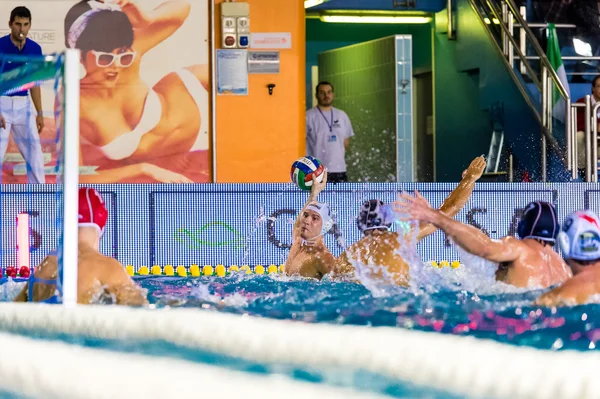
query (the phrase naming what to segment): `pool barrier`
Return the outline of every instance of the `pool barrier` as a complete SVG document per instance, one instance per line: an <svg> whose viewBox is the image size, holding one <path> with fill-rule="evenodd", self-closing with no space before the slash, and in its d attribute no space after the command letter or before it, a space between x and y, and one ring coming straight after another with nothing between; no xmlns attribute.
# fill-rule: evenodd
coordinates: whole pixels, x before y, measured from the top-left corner
<svg viewBox="0 0 600 399"><path fill-rule="evenodd" d="M266 364L282 364L322 368L335 367L363 370L464 396L505 399L536 398L578 399L597 398L600 391L600 379L596 376L600 366L600 357L596 352L552 351L510 345L473 337L414 331L391 327L375 327L305 323L296 321L271 319L184 308L152 309L111 306L79 306L72 308L40 304L0 303L0 328L9 331L38 331L106 339L121 339L168 342L186 348L198 349ZM0 346L2 373L14 366L14 359L23 356L23 350L38 361L28 364L32 369L19 367L25 374L42 375L46 370L57 369L62 377L81 368L79 361L63 362L64 366L53 368L40 361L41 352L20 344ZM70 384L80 379L56 377L56 381L64 381ZM130 370L139 370L134 367L119 368L126 376ZM14 355L5 356L4 347L14 351ZM144 378L143 382L152 385L157 380ZM57 353L46 358L65 359ZM139 375L159 375L151 373L144 372ZM84 389L86 382L82 382L80 388Z"/></svg>
<svg viewBox="0 0 600 399"><path fill-rule="evenodd" d="M130 276L146 276L150 275L159 276L194 277L209 276L224 277L234 273L255 274L259 275L272 274L284 274L284 264L277 265L271 263L269 266L257 265L253 266L247 265L237 266L239 265L231 265L227 266L220 264L213 267L212 265L205 265L201 267L197 264L193 264L189 266L179 265L175 267L169 264L164 266L158 265L154 265L150 268L144 265L140 266L126 265L126 270ZM448 268L457 269L462 265L459 261L452 261L442 260L438 262L433 260L426 263L433 267L438 268Z"/></svg>
<svg viewBox="0 0 600 399"><path fill-rule="evenodd" d="M232 265L226 266L220 263L214 267L211 265L205 265L201 267L197 264L193 264L189 266L179 265L175 267L169 264L162 267L159 265L154 265L150 268L144 265L140 266L126 265L126 270L130 276L146 276L150 275L159 276L194 277L209 276L224 277L233 273L258 274L256 275L273 274L284 274L284 264L279 265L271 264L267 266L259 265L252 266L248 265ZM8 266L5 268L0 267L0 284L4 283L10 278L16 281L26 281L29 277L31 272L29 267L24 266L20 268L12 266ZM432 260L425 263L437 268L450 268L457 269L463 265L458 261L450 261L444 260L438 261Z"/></svg>
<svg viewBox="0 0 600 399"><path fill-rule="evenodd" d="M347 388L338 388L297 381L277 375L253 374L177 359L88 348L61 342L37 340L0 332L0 390L38 398L85 399L124 399L139 398L150 399L211 397L272 399L291 398L299 399L324 397L340 399L371 399L374 395L353 391Z"/></svg>
<svg viewBox="0 0 600 399"><path fill-rule="evenodd" d="M130 276L149 276L147 275L162 276L193 277L209 276L224 277L234 273L255 274L261 275L270 274L284 274L284 264L279 265L271 264L269 266L257 265L253 266L247 265L237 266L239 265L231 265L227 266L219 264L214 267L211 265L205 265L201 267L197 264L193 264L189 266L179 265L176 267L168 264L163 267L159 265L154 265L150 268L143 266L136 267L132 265L126 265L126 270Z"/></svg>

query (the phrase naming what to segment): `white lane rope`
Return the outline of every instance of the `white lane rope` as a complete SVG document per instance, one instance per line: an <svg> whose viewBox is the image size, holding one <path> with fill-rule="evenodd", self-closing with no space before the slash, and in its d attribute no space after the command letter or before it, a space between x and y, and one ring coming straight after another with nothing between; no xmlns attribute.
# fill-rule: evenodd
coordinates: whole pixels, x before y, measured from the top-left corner
<svg viewBox="0 0 600 399"><path fill-rule="evenodd" d="M335 366L361 369L421 385L470 396L492 398L596 398L600 389L600 379L596 376L600 367L600 357L597 353L569 351L553 352L502 344L489 340L404 330L399 328L348 326L317 324L259 318L192 309L137 309L113 306L82 306L72 309L52 305L1 303L0 308L0 329L21 328L109 339L162 340L184 347L195 348L267 364L278 363L319 367Z"/></svg>
<svg viewBox="0 0 600 399"><path fill-rule="evenodd" d="M15 335L0 333L0 389L34 398L63 399L122 399L140 398L149 399L214 397L219 398L234 398L279 399L283 398L304 399L309 398L358 399L385 398L376 394L355 392L347 389L296 381L281 376L261 374L251 374L170 358L121 353L81 347L60 342L36 340Z"/></svg>

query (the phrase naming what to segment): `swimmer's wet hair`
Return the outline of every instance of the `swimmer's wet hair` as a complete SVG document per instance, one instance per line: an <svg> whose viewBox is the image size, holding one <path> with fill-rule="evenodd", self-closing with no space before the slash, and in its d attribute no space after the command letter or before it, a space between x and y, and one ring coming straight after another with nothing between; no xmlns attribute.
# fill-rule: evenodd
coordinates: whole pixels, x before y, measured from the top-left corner
<svg viewBox="0 0 600 399"><path fill-rule="evenodd" d="M77 40L76 47L81 50L82 58L85 58L87 53L92 50L106 52L111 52L116 49L129 48L133 45L134 33L132 24L126 14L121 11L115 10L102 10L91 16L86 27ZM66 47L69 48L68 37L69 30L78 17L84 13L92 9L87 0L82 0L74 5L68 12L65 18L64 24L65 42Z"/></svg>

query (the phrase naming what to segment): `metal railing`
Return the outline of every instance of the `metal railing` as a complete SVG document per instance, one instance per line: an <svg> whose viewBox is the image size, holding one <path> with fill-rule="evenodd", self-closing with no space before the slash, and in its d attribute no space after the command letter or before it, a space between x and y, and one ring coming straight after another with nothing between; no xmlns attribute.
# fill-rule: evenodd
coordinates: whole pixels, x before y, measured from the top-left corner
<svg viewBox="0 0 600 399"><path fill-rule="evenodd" d="M548 147L561 158L574 178L578 177L577 159L573 157L573 147L576 143L576 132L573 128L570 95L561 82L531 29L531 26L544 28L547 24L534 24L528 25L525 18L525 8L516 6L513 0L469 0L474 12L478 15L488 34L499 50L510 74L541 127L542 150L541 155L541 173L543 182L547 181L547 151ZM565 121L565 132L566 150L562 148L553 135L553 94L555 90L566 104ZM538 91L541 99L540 104L532 98L525 83L521 78L525 76L530 80ZM534 55L530 56L526 53L528 46L533 49ZM539 63L539 72L530 61L535 61ZM575 25L561 24L560 28L571 28ZM496 27L500 28L500 32L494 31ZM514 66L518 59L518 69ZM515 28L518 33L515 37Z"/></svg>
<svg viewBox="0 0 600 399"><path fill-rule="evenodd" d="M593 105L591 95L585 95L583 103L572 103L570 109L572 124L573 137L572 158L574 161L574 167L577 171L579 157L577 145L577 132L579 131L577 125L577 116L578 108L582 108L585 115L584 133L585 155L585 180L588 182L598 182L598 130L600 102L595 102Z"/></svg>
<svg viewBox="0 0 600 399"><path fill-rule="evenodd" d="M587 171L590 170L591 174L590 176L591 180L587 178L587 181L598 182L598 111L600 108L600 102L596 102L591 110L592 119L591 128L591 135L586 131L586 139L585 143L586 147L586 179L587 177ZM586 97L586 110L590 108L587 104L591 105L591 97L589 102Z"/></svg>

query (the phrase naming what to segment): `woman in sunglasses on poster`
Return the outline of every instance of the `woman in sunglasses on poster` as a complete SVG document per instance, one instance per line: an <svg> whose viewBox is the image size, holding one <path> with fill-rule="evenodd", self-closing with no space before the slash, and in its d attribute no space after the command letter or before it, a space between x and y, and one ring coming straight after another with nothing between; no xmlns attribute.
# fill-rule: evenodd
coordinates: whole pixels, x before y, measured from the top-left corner
<svg viewBox="0 0 600 399"><path fill-rule="evenodd" d="M152 86L141 77L140 70L160 67L154 63L143 62L144 55L175 33L187 19L191 8L189 2L182 0L167 1L148 12L130 0L110 0L84 1L74 4L65 17L65 41L67 47L80 49L85 76L81 80L81 102L80 129L82 150L81 165L99 167L93 174L82 173L81 181L85 183L126 183L136 182L187 183L208 181L208 116L202 113L207 111L209 78L207 65L183 66L161 78ZM198 45L195 37L184 37L188 44L175 40L170 41L180 52ZM164 64L178 63L177 57L167 55ZM161 51L167 53L174 48L163 47Z"/></svg>

